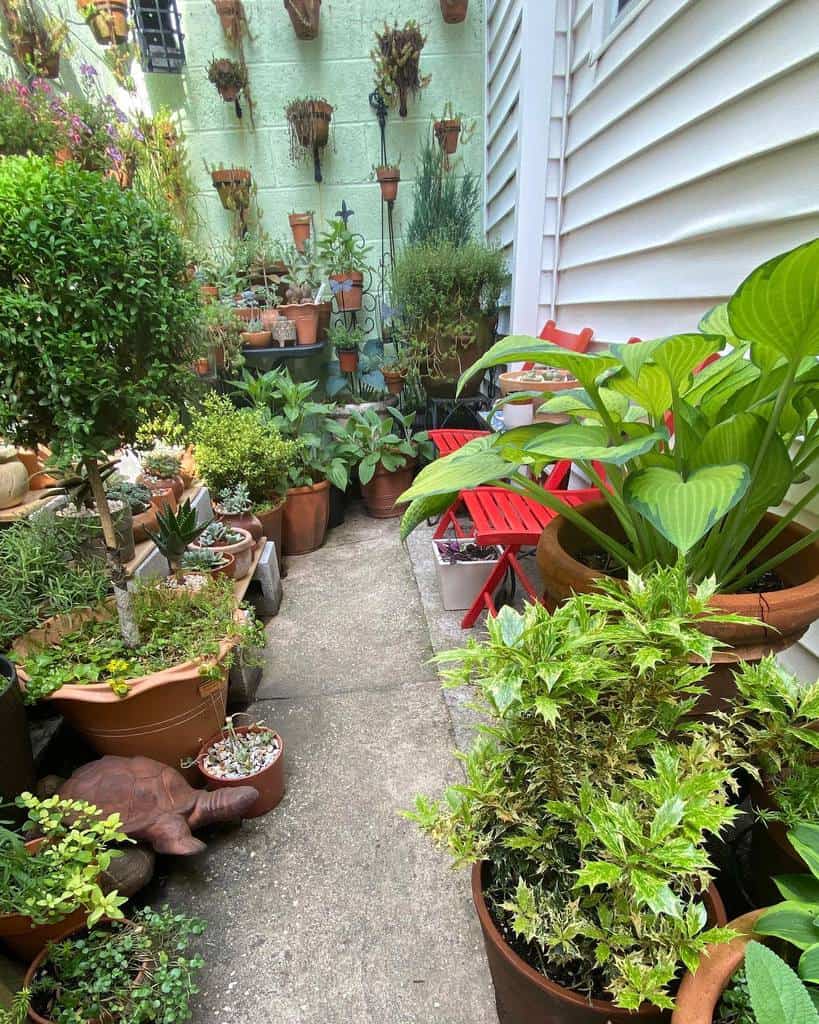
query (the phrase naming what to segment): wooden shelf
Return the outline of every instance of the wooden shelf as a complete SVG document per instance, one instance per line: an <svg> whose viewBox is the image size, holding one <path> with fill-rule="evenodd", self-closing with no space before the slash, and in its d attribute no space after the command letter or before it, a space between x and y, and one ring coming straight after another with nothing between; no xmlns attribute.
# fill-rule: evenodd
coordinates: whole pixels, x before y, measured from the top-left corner
<svg viewBox="0 0 819 1024"><path fill-rule="evenodd" d="M0 510L0 524L12 523L43 507L50 501L54 499L54 494L49 494L42 490L29 490L25 496L21 504Z"/></svg>

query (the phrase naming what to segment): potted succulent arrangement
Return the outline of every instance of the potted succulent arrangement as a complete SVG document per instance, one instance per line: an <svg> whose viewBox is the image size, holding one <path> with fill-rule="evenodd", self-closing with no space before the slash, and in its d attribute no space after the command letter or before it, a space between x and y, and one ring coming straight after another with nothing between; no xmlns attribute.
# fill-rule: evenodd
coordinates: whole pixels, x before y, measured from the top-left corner
<svg viewBox="0 0 819 1024"><path fill-rule="evenodd" d="M371 54L375 69L376 88L388 105L398 105L400 117L405 118L408 113L408 99L410 95L414 97L431 82L431 76L422 76L419 69L420 59L426 38L415 20L410 20L403 26L385 24L382 32L376 32L376 44Z"/></svg>
<svg viewBox="0 0 819 1024"><path fill-rule="evenodd" d="M219 58L213 57L208 65L207 72L208 79L216 88L223 101L233 103L237 117L242 118L241 95L247 93L248 85L248 77L247 68L243 61L235 61L229 58Z"/></svg>
<svg viewBox="0 0 819 1024"><path fill-rule="evenodd" d="M407 488L419 458L434 458L434 448L426 432L413 433L411 428L414 417L413 413L404 414L389 406L387 418L370 409L353 411L346 429L358 446L360 458L358 473L367 513L376 518L387 518L401 515L403 510L397 503L398 496Z"/></svg>
<svg viewBox="0 0 819 1024"><path fill-rule="evenodd" d="M314 177L317 184L322 181L320 151L326 147L329 141L330 127L334 108L323 98L305 97L292 100L285 109L285 116L288 123L290 152L290 160L296 165L311 157L314 165Z"/></svg>
<svg viewBox="0 0 819 1024"><path fill-rule="evenodd" d="M100 886L100 876L119 853L114 844L128 842L117 814L104 820L96 812L96 808L81 801L61 800L56 796L41 801L28 792L16 798L15 805L25 811L27 816L21 834L0 826L0 874L5 880L0 895L0 943L16 955L30 962L51 941L89 921L92 925L103 917L122 918L121 905L126 901L114 891L105 895ZM37 838L25 841L26 832L37 833Z"/></svg>
<svg viewBox="0 0 819 1024"><path fill-rule="evenodd" d="M479 546L473 538L457 537L432 540L436 572L442 603L445 610L465 610L471 607L476 596L480 592L499 560L502 550L496 546Z"/></svg>
<svg viewBox="0 0 819 1024"><path fill-rule="evenodd" d="M157 525L157 513L151 501L151 492L148 487L138 483L120 479L107 483L106 490L109 500L122 503L130 509L134 539L135 543L140 543L148 539L148 530L155 529Z"/></svg>
<svg viewBox="0 0 819 1024"><path fill-rule="evenodd" d="M127 43L129 34L128 7L126 0L77 0L77 8L91 29L97 43L102 46L119 45Z"/></svg>
<svg viewBox="0 0 819 1024"><path fill-rule="evenodd" d="M318 36L321 10L321 0L284 0L284 5L290 17L296 36L302 40L312 40Z"/></svg>
<svg viewBox="0 0 819 1024"><path fill-rule="evenodd" d="M218 499L214 503L214 509L217 519L231 526L241 528L249 532L255 541L261 540L263 533L262 523L253 512L254 503L251 498L248 486L243 481L219 490Z"/></svg>
<svg viewBox="0 0 819 1024"><path fill-rule="evenodd" d="M343 373L354 373L358 367L360 350L365 340L363 328L357 327L347 327L343 322L331 327L328 332L328 337L338 357L340 368Z"/></svg>
<svg viewBox="0 0 819 1024"><path fill-rule="evenodd" d="M330 278L332 292L340 312L352 312L360 310L362 305L364 271L369 269L365 258L370 250L363 240L352 233L341 218L329 222L329 228L321 237L318 244L318 251Z"/></svg>
<svg viewBox="0 0 819 1024"><path fill-rule="evenodd" d="M272 334L270 329L266 329L261 319L254 318L246 322L245 329L241 331L241 337L243 345L248 348L264 348L269 346L272 338Z"/></svg>
<svg viewBox="0 0 819 1024"><path fill-rule="evenodd" d="M198 548L186 551L179 561L179 573L188 585L189 577L206 575L213 576L225 575L235 579L235 557L230 553L217 547L218 548Z"/></svg>
<svg viewBox="0 0 819 1024"><path fill-rule="evenodd" d="M529 498L558 512L541 537L538 556L548 595L555 601L597 585L602 570L639 570L654 562L664 566L684 559L694 585L713 576L717 582L714 607L746 618L708 627L732 647L716 656L721 663L752 659L793 645L819 615L819 531L796 525L794 520L819 491L813 483L782 518L772 514L794 482L811 470L819 450L811 442L814 359L819 349L812 327L819 301L807 284L790 291L791 280L809 281L819 270L819 241L812 241L763 264L750 274L727 303L703 317L701 332L648 341L597 354L574 353L539 339L513 337L498 343L466 372L463 379L476 380L486 367L520 359L565 370L577 377L579 387L548 400L544 410L570 416L567 425L540 424L491 440L486 451L461 451L422 473L406 497L454 494L463 486L511 480ZM536 476L547 461L574 460L601 491L602 500L579 509L569 509L518 470L528 465ZM787 330L773 315L756 315L786 301L792 311ZM723 685L724 673L716 672L710 685ZM605 483L594 464L605 466ZM728 345L728 354L712 361Z"/></svg>
<svg viewBox="0 0 819 1024"><path fill-rule="evenodd" d="M244 579L250 572L252 567L255 543L249 531L220 521L214 521L207 526L193 543L195 548L209 549L232 558L232 563L225 568L226 575L236 580Z"/></svg>
<svg viewBox="0 0 819 1024"><path fill-rule="evenodd" d="M450 24L461 23L466 19L468 8L468 0L440 0L441 11L444 22Z"/></svg>
<svg viewBox="0 0 819 1024"><path fill-rule="evenodd" d="M300 252L304 252L304 247L311 234L313 216L312 212L302 213L291 212L288 218L296 249Z"/></svg>
<svg viewBox="0 0 819 1024"><path fill-rule="evenodd" d="M221 730L204 744L196 760L197 767L204 777L209 789L243 786L251 786L259 792L258 800L242 816L249 818L262 816L277 806L284 794L284 742L276 732L261 723L240 726L235 724L235 716L230 716Z"/></svg>
<svg viewBox="0 0 819 1024"><path fill-rule="evenodd" d="M191 999L198 992L194 977L204 962L201 957L187 952L192 940L204 931L204 922L175 913L168 906L158 911L147 907L136 912L132 920L101 921L90 928L79 929L44 950L30 966L24 981L24 997L30 1019L36 1024L52 1024L57 1021L77 1020L90 1021L180 1021L189 1019Z"/></svg>
<svg viewBox="0 0 819 1024"><path fill-rule="evenodd" d="M15 448L11 446L0 446L0 510L20 505L28 492L29 488L29 475Z"/></svg>
<svg viewBox="0 0 819 1024"><path fill-rule="evenodd" d="M181 500L185 487L181 473L182 467L182 455L176 451L162 447L157 447L152 450L144 452L140 455L140 462L143 470L137 481L150 491L162 491L170 488L178 501Z"/></svg>
<svg viewBox="0 0 819 1024"><path fill-rule="evenodd" d="M392 165L380 165L374 168L374 172L379 183L383 202L392 203L396 202L401 177L399 164Z"/></svg>

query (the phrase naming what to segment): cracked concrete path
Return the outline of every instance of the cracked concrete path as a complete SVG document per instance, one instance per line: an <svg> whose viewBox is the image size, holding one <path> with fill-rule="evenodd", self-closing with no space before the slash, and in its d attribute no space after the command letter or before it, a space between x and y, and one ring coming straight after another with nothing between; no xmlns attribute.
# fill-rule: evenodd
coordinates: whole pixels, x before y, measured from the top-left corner
<svg viewBox="0 0 819 1024"><path fill-rule="evenodd" d="M285 739L287 794L279 807L265 817L233 829L214 831L202 857L169 861L155 897L208 919L206 960L193 1024L497 1024L492 989L466 872L457 872L400 813L419 791L433 796L459 777L450 720L434 669L427 662L432 653L429 633L409 559L397 540L397 521L374 521L355 508L318 553L290 559L282 609L268 627L269 644L259 699L248 709L253 719L273 724Z"/></svg>

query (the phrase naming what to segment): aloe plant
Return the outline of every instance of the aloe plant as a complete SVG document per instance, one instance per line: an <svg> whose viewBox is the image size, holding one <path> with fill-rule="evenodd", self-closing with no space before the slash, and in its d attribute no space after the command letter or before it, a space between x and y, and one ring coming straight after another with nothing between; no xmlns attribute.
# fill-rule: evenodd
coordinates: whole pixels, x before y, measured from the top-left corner
<svg viewBox="0 0 819 1024"><path fill-rule="evenodd" d="M155 532L145 531L161 553L167 560L172 570L176 571L189 545L204 532L210 523L197 524L196 511L192 508L190 500L186 500L176 511L168 507L157 513L159 530Z"/></svg>
<svg viewBox="0 0 819 1024"><path fill-rule="evenodd" d="M426 468L400 500L412 502L401 527L404 537L428 515L448 507L459 490L489 483L512 488L569 518L620 564L637 571L653 563L670 566L683 557L695 582L713 576L723 592L739 591L817 539L818 529L771 558L759 558L773 539L819 492L817 483L772 528L750 543L767 510L780 504L792 483L802 479L819 454L819 365L819 238L768 261L749 274L728 302L703 316L699 333L678 334L596 353L574 353L542 340L515 335L497 343L461 377L460 386L489 367L520 360L566 370L577 378L579 386L547 400L542 409L570 417L563 425L538 423L475 441ZM535 476L557 459L573 459L599 487L622 528L624 540L616 540L520 472L519 466L531 466ZM704 363L727 348L724 357L702 368ZM605 483L594 465L605 465Z"/></svg>

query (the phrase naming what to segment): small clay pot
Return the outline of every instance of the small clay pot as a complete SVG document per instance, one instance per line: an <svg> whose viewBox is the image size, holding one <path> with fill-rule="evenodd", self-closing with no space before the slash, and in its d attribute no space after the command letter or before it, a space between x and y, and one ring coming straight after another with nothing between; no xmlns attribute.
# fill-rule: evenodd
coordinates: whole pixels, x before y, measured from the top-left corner
<svg viewBox="0 0 819 1024"><path fill-rule="evenodd" d="M392 166L382 166L377 168L376 173L378 182L379 182L383 201L389 203L395 202L397 195L400 178L400 168Z"/></svg>
<svg viewBox="0 0 819 1024"><path fill-rule="evenodd" d="M214 512L217 519L229 526L247 531L252 537L255 544L264 536L262 523L252 510L240 513L228 513L222 510L218 503L214 503Z"/></svg>
<svg viewBox="0 0 819 1024"><path fill-rule="evenodd" d="M383 464L379 463L371 480L366 484L362 484L362 494L368 514L375 518L391 518L401 516L406 508L406 504L396 504L397 498L411 486L416 461L412 459L403 468L392 471L386 469Z"/></svg>
<svg viewBox="0 0 819 1024"><path fill-rule="evenodd" d="M208 546L213 550L221 554L229 554L233 556L234 564L225 568L225 574L236 580L244 579L249 573L252 566L255 543L249 532L234 526L242 535L242 540L232 544L214 544ZM205 546L196 541L192 546L196 548L204 548Z"/></svg>
<svg viewBox="0 0 819 1024"><path fill-rule="evenodd" d="M147 531L155 532L158 528L157 513L156 507L152 505L150 508L142 513L138 513L132 516L134 539L136 543L141 543L149 539Z"/></svg>
<svg viewBox="0 0 819 1024"><path fill-rule="evenodd" d="M466 18L468 7L468 0L440 0L441 11L444 21L449 24L462 23Z"/></svg>
<svg viewBox="0 0 819 1024"><path fill-rule="evenodd" d="M294 213L289 215L289 222L295 245L299 252L303 252L305 245L311 234L312 215L308 213Z"/></svg>
<svg viewBox="0 0 819 1024"><path fill-rule="evenodd" d="M358 271L348 273L331 275L331 280L342 285L335 294L338 310L342 312L353 312L358 311L362 308L363 290L363 273ZM344 286L349 282L349 287Z"/></svg>
<svg viewBox="0 0 819 1024"><path fill-rule="evenodd" d="M434 133L444 153L448 156L453 155L457 150L459 138L462 128L460 119L448 119L446 120L436 121L434 125Z"/></svg>
<svg viewBox="0 0 819 1024"><path fill-rule="evenodd" d="M407 373L403 371L394 371L382 369L382 373L389 393L393 395L399 395L402 391L405 385Z"/></svg>
<svg viewBox="0 0 819 1024"><path fill-rule="evenodd" d="M260 348L265 348L270 346L272 335L268 329L263 331L255 331L251 332L247 331L241 332L241 338L244 347L253 349Z"/></svg>
<svg viewBox="0 0 819 1024"><path fill-rule="evenodd" d="M208 751L225 733L220 732L210 738L203 746L197 758L197 767L206 781L209 790L250 786L257 790L259 794L257 801L243 814L243 818L254 818L266 814L280 802L284 794L284 743L280 736L272 730L258 725L236 727L235 731L241 735L251 733L268 733L278 741L278 751L273 761L262 770L237 779L224 779L210 773L204 766L204 761Z"/></svg>
<svg viewBox="0 0 819 1024"><path fill-rule="evenodd" d="M325 480L313 485L289 489L284 510L283 529L283 548L286 555L302 555L320 548L325 539L329 517L329 502L330 482Z"/></svg>
<svg viewBox="0 0 819 1024"><path fill-rule="evenodd" d="M164 478L156 477L146 474L140 474L136 481L144 486L151 492L164 490L170 487L179 503L185 490L183 478L179 475Z"/></svg>
<svg viewBox="0 0 819 1024"><path fill-rule="evenodd" d="M158 513L169 507L174 513L178 507L178 501L172 487L169 486L162 489L151 490L151 503L156 513Z"/></svg>
<svg viewBox="0 0 819 1024"><path fill-rule="evenodd" d="M337 353L341 372L344 373L353 373L357 370L359 362L359 354L358 350L342 350Z"/></svg>
<svg viewBox="0 0 819 1024"><path fill-rule="evenodd" d="M279 318L278 310L274 308L267 308L259 311L259 317L258 317L265 330L270 331Z"/></svg>
<svg viewBox="0 0 819 1024"><path fill-rule="evenodd" d="M314 302L296 304L288 304L280 307L280 312L296 325L297 343L304 346L317 344L319 313L319 306Z"/></svg>

